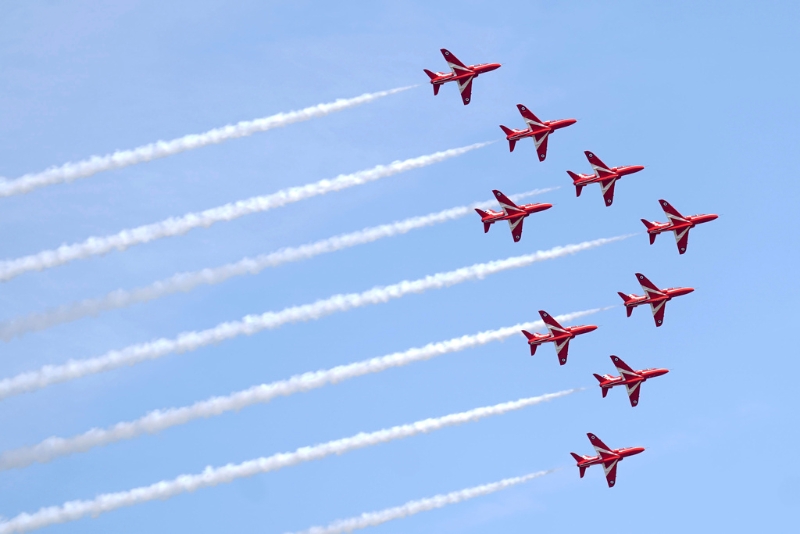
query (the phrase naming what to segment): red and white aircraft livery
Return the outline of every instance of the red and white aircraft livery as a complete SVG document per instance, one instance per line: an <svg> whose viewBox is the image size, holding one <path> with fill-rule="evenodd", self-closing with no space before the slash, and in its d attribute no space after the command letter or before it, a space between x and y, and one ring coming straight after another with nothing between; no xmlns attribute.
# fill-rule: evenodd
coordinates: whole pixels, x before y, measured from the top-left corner
<svg viewBox="0 0 800 534"><path fill-rule="evenodd" d="M473 79L484 73L492 71L500 67L500 63L488 63L466 66L450 52L445 49L440 49L448 65L451 69L451 73L438 72L434 73L426 69L423 70L430 77L430 82L433 86L434 95L437 95L441 85L453 81L457 82L464 106L471 102L472 83Z"/></svg>
<svg viewBox="0 0 800 534"><path fill-rule="evenodd" d="M631 406L635 408L638 404L640 391L640 385L650 378L661 376L668 373L668 369L658 368L650 368L642 370L634 371L623 361L619 357L612 355L611 359L621 376L613 376L608 374L602 375L594 374L593 376L597 379L602 390L602 397L605 398L609 390L616 386L625 385Z"/></svg>
<svg viewBox="0 0 800 534"><path fill-rule="evenodd" d="M585 154L595 173L594 175L577 174L570 171L566 171L573 180L573 183L576 188L576 196L580 196L584 186L595 183L600 183L606 206L610 206L613 202L615 185L616 181L624 176L638 172L645 168L640 165L615 167L610 167L603 163L596 155L589 151L584 151Z"/></svg>
<svg viewBox="0 0 800 534"><path fill-rule="evenodd" d="M543 121L538 118L527 108L523 104L518 104L517 106L523 118L528 125L528 130L517 130L500 125L500 127L506 135L506 138L509 142L510 151L513 152L517 141L527 137L532 137L534 141L540 162L545 160L547 152L548 140L548 136L556 130L570 126L578 121L575 119L566 119L551 121Z"/></svg>
<svg viewBox="0 0 800 534"><path fill-rule="evenodd" d="M670 231L674 232L679 254L684 254L687 250L689 230L697 225L717 219L719 215L713 214L704 214L688 216L683 216L665 200L661 199L659 202L669 222L665 223L653 222L641 219L642 223L646 226L651 246L655 241L657 235L663 232Z"/></svg>
<svg viewBox="0 0 800 534"><path fill-rule="evenodd" d="M633 447L616 449L612 449L605 445L598 437L591 433L587 433L588 438L597 452L598 456L582 456L575 453L570 453L575 460L580 471L580 477L583 478L587 468L593 465L602 464L604 469L609 488L615 486L617 464L625 458L631 456L641 453L645 450L643 447Z"/></svg>
<svg viewBox="0 0 800 534"><path fill-rule="evenodd" d="M551 316L546 312L540 309L539 313L550 332L549 334L537 334L522 330L523 335L527 338L530 347L531 357L535 354L537 348L540 344L553 342L559 361L560 365L564 365L567 361L569 345L570 340L579 335L593 331L597 329L597 325L583 325L568 327L563 327Z"/></svg>
<svg viewBox="0 0 800 534"><path fill-rule="evenodd" d="M636 273L636 276L645 294L644 296L640 296L618 292L619 296L623 299L626 308L627 316L630 317L634 308L643 304L650 304L655 321L656 327L661 326L663 322L666 302L670 300L674 297L685 295L694 291L694 289L689 287L683 287L659 289L648 279L642 273Z"/></svg>
<svg viewBox="0 0 800 534"><path fill-rule="evenodd" d="M524 219L531 214L546 210L551 208L553 204L545 203L534 203L518 206L502 193L497 190L492 191L504 211L500 212L489 210L474 209L480 216L484 226L484 232L487 233L493 223L504 220L508 221L514 241L517 242L521 239Z"/></svg>

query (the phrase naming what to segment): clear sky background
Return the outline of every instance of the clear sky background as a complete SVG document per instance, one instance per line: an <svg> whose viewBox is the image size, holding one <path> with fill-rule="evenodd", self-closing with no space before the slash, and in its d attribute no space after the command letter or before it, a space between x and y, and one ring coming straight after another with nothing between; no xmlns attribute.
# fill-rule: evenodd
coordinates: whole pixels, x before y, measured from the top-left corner
<svg viewBox="0 0 800 534"><path fill-rule="evenodd" d="M514 105L524 103L543 119L578 118L577 124L552 136L547 161L539 164L530 141L510 153L504 141L447 162L180 236L14 279L0 286L0 320L279 248L488 198L495 187L509 194L540 187L563 186L536 199L556 206L527 220L520 244L500 225L484 236L476 216L35 333L0 345L1 377L262 312L564 244L644 230L639 218L665 220L656 200L664 197L685 214L718 212L720 219L691 231L688 253L680 257L670 234L650 246L645 234L581 254L248 337L67 383L0 402L0 450L33 444L51 435L65 436L296 374L538 318L539 308L557 314L620 303L617 291L640 292L633 273L641 271L661 286L691 285L697 292L668 303L664 327L656 329L648 309L637 309L629 320L620 306L590 318L600 329L573 342L568 364L560 368L550 345L531 358L522 337L332 386L22 470L0 472L0 516L109 492L389 426L572 387L587 386L590 390L537 407L75 522L48 528L53 532L285 532L535 470L564 466L557 474L494 495L381 526L375 531L456 533L617 531L637 525L649 532L792 530L800 499L797 416L798 180L798 6L790 2L578 2L554 6L547 2L119 2L4 2L0 19L0 175L12 178L70 161L358 94L419 83L416 89L334 115L0 201L0 257L7 259L232 201L449 148L503 138L497 124L524 126ZM435 99L422 69L445 70L440 48L447 47L466 63L499 62L504 66L474 82L473 102L465 107L450 84ZM597 185L576 198L565 170L590 172L583 150L592 150L609 165L643 164L648 168L619 182L613 207L605 208ZM635 368L668 366L672 373L644 384L640 406L633 410L619 388L603 400L591 373L613 372L608 355L617 354ZM597 466L581 481L568 452L590 453L589 430L614 447L645 446L648 451L619 465L618 486L609 490Z"/></svg>

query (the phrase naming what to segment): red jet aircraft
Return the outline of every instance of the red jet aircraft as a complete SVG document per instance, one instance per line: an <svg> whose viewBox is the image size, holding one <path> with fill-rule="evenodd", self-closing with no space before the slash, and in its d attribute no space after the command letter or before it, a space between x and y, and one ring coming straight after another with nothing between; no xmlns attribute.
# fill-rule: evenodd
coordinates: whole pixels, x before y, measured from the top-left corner
<svg viewBox="0 0 800 534"><path fill-rule="evenodd" d="M651 246L655 241L657 235L666 231L673 231L676 240L679 254L685 254L687 247L689 230L697 225L717 219L719 215L713 214L704 214L689 216L683 216L665 200L661 199L659 202L665 214L670 221L666 223L651 222L641 218L642 223L646 226Z"/></svg>
<svg viewBox="0 0 800 534"><path fill-rule="evenodd" d="M445 49L441 49L444 58L451 69L451 73L438 72L434 73L426 69L423 70L430 77L430 82L433 86L434 95L437 95L441 85L448 82L456 81L458 85L464 105L468 105L471 99L472 83L473 79L484 73L492 71L500 67L500 63L489 63L466 66L451 53Z"/></svg>
<svg viewBox="0 0 800 534"><path fill-rule="evenodd" d="M644 296L640 296L618 292L619 296L623 299L626 308L627 316L630 317L634 308L643 304L650 304L657 328L662 325L664 316L666 302L670 300L674 297L685 295L694 291L694 289L689 287L683 287L659 289L641 273L636 273L636 276L645 294Z"/></svg>
<svg viewBox="0 0 800 534"><path fill-rule="evenodd" d="M540 161L544 161L547 153L548 140L548 136L556 130L570 126L578 121L575 119L566 119L551 121L543 121L538 118L527 108L523 104L518 104L517 106L523 118L528 125L528 130L517 130L500 125L500 127L506 135L506 138L509 142L510 151L513 152L517 141L527 137L533 137L538 155Z"/></svg>
<svg viewBox="0 0 800 534"><path fill-rule="evenodd" d="M580 477L583 478L587 468L593 465L602 464L604 469L609 488L615 486L617 464L625 458L631 456L641 453L645 450L643 447L634 447L615 449L611 449L592 433L586 433L589 439L599 456L582 456L575 453L570 453L577 462L580 472Z"/></svg>
<svg viewBox="0 0 800 534"><path fill-rule="evenodd" d="M638 172L645 168L640 165L616 167L610 167L606 165L595 155L589 151L584 152L595 173L594 175L589 175L577 174L567 170L567 172L572 179L573 183L576 188L576 196L580 196L584 186L595 183L600 183L606 206L612 205L616 181L624 176Z"/></svg>
<svg viewBox="0 0 800 534"><path fill-rule="evenodd" d="M550 332L549 334L537 334L522 330L523 335L526 337L530 346L531 356L535 354L537 347L541 344L551 342L553 343L559 360L560 365L564 365L567 361L569 345L570 340L579 335L593 331L597 329L597 325L584 325L568 327L563 327L551 316L546 312L540 309L539 313Z"/></svg>
<svg viewBox="0 0 800 534"><path fill-rule="evenodd" d="M609 390L618 385L625 385L631 406L634 407L638 405L640 390L640 385L648 379L664 375L670 372L666 369L660 368L651 368L642 370L634 371L624 362L619 357L612 355L611 359L621 376L603 375L594 374L593 376L597 379L602 390L602 397L605 398Z"/></svg>
<svg viewBox="0 0 800 534"><path fill-rule="evenodd" d="M502 193L496 189L492 191L503 209L502 213L491 210L474 209L479 214L484 225L484 232L487 233L493 223L500 221L507 220L509 224L514 241L517 242L521 239L524 218L532 214L552 208L552 204L546 203L534 203L518 206Z"/></svg>

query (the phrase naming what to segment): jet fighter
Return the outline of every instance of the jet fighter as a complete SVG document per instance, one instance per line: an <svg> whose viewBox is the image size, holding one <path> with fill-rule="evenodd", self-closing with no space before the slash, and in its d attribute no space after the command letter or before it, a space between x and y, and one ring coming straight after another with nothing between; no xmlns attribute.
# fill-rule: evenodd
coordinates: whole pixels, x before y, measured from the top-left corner
<svg viewBox="0 0 800 534"><path fill-rule="evenodd" d="M634 371L623 361L619 357L612 355L611 359L621 376L603 375L595 374L593 375L598 381L602 391L602 397L605 398L609 390L618 385L625 385L631 406L635 408L638 404L640 391L640 385L648 379L664 375L669 372L667 369L659 368L650 368L642 370Z"/></svg>
<svg viewBox="0 0 800 534"><path fill-rule="evenodd" d="M595 173L594 175L577 174L571 171L567 171L568 175L572 178L574 186L576 187L576 196L581 196L582 188L587 185L595 183L600 183L606 206L611 206L613 202L615 185L616 181L624 176L638 172L645 168L640 165L615 167L610 167L603 163L596 155L589 151L584 151L585 154Z"/></svg>
<svg viewBox="0 0 800 534"><path fill-rule="evenodd" d="M582 456L575 453L570 453L577 462L577 466L580 471L580 477L583 478L587 468L593 465L602 464L604 469L609 488L615 486L617 464L625 458L631 456L641 453L645 450L643 447L632 447L616 449L612 449L605 445L598 437L591 433L586 433L589 439L599 456Z"/></svg>
<svg viewBox="0 0 800 534"><path fill-rule="evenodd" d="M552 204L546 203L534 203L518 206L497 189L492 191L503 209L502 213L491 210L474 209L480 216L484 226L484 232L487 233L493 223L500 221L507 220L509 224L514 242L518 242L521 238L524 218L532 214L552 208Z"/></svg>
<svg viewBox="0 0 800 534"><path fill-rule="evenodd" d="M655 321L656 327L660 327L663 322L666 302L670 300L674 297L685 295L694 291L694 289L689 287L683 287L659 289L641 273L636 273L636 276L645 294L644 296L640 296L618 292L618 294L623 300L626 308L627 316L630 317L634 308L643 304L650 304Z"/></svg>
<svg viewBox="0 0 800 534"><path fill-rule="evenodd" d="M549 334L537 334L522 330L523 335L527 338L530 347L531 357L535 354L537 347L541 344L551 342L553 343L559 360L560 365L564 365L567 361L569 345L570 340L579 335L593 331L597 329L597 325L584 325L568 327L563 327L551 316L546 312L540 309L539 313L550 332Z"/></svg>
<svg viewBox="0 0 800 534"><path fill-rule="evenodd" d="M500 125L509 143L510 152L513 152L517 141L527 137L532 137L534 141L540 162L545 160L547 152L548 140L548 136L556 130L570 126L578 121L575 119L566 119L551 121L543 121L538 118L527 108L523 104L518 104L517 107L528 126L528 130L519 130Z"/></svg>
<svg viewBox="0 0 800 534"><path fill-rule="evenodd" d="M689 230L697 225L717 219L719 215L713 214L704 214L689 216L683 216L665 200L661 199L659 202L669 222L665 223L653 222L641 219L642 223L646 226L651 246L655 241L657 235L663 232L670 231L674 232L679 254L685 254L687 247Z"/></svg>
<svg viewBox="0 0 800 534"><path fill-rule="evenodd" d="M502 65L498 63L488 63L466 66L451 53L445 49L441 49L441 52L448 65L451 69L451 73L439 72L435 73L426 69L423 71L430 77L430 82L433 86L434 95L438 94L441 85L453 81L457 82L464 106L471 102L472 81L481 74L495 70Z"/></svg>

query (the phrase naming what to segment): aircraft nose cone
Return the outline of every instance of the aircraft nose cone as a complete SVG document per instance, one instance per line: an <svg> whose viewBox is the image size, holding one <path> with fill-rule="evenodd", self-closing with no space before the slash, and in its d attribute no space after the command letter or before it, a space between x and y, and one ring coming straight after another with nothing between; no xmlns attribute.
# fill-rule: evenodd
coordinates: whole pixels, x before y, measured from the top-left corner
<svg viewBox="0 0 800 534"><path fill-rule="evenodd" d="M688 287L686 288L684 288L684 294L688 294L694 292L695 290L694 288Z"/></svg>
<svg viewBox="0 0 800 534"><path fill-rule="evenodd" d="M577 121L577 119L566 119L562 122L565 127L568 126L575 124Z"/></svg>
<svg viewBox="0 0 800 534"><path fill-rule="evenodd" d="M634 455L639 454L645 451L645 448L641 447L635 447L630 449L630 455Z"/></svg>
<svg viewBox="0 0 800 534"><path fill-rule="evenodd" d="M543 203L538 205L538 211L542 211L547 210L553 207L553 204L547 203Z"/></svg>
<svg viewBox="0 0 800 534"><path fill-rule="evenodd" d="M634 165L636 166L632 166L628 167L629 171L630 174L639 172L643 170L644 170L645 167L640 165Z"/></svg>
<svg viewBox="0 0 800 534"><path fill-rule="evenodd" d="M599 327L595 325L588 325L584 327L586 333L594 331Z"/></svg>

